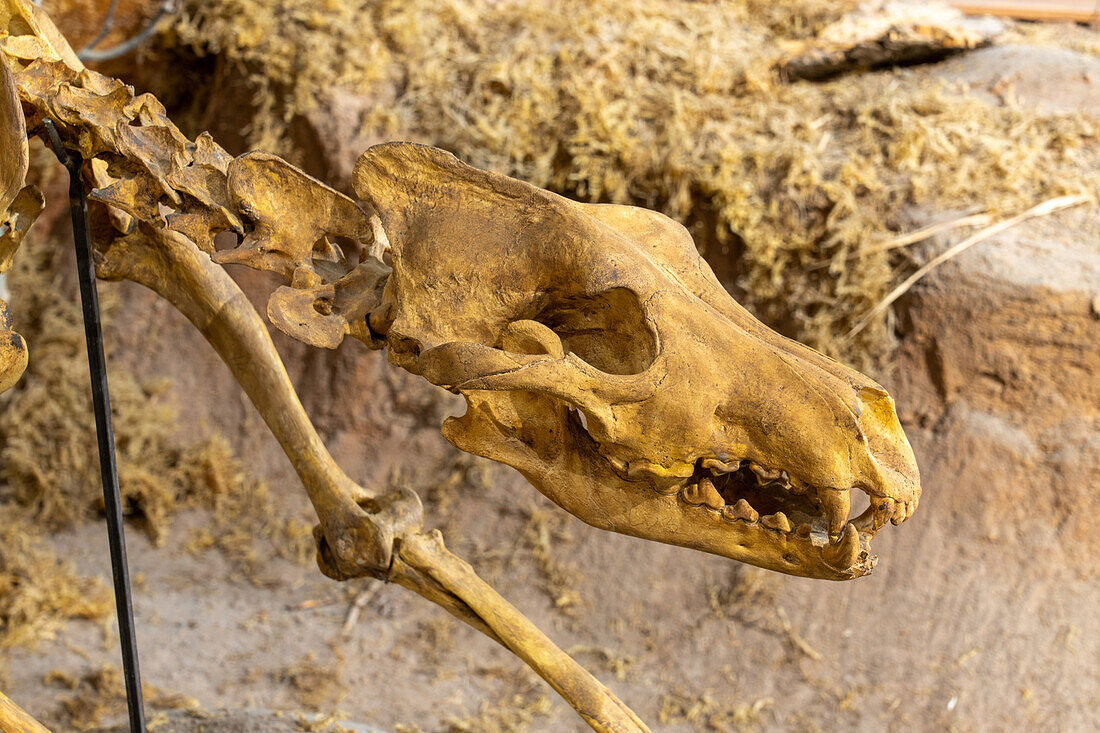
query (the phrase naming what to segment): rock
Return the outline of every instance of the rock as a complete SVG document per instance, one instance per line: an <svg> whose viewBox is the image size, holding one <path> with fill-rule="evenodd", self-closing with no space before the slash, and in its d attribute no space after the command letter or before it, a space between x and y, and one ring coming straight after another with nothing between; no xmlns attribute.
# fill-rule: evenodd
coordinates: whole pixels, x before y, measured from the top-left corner
<svg viewBox="0 0 1100 733"><path fill-rule="evenodd" d="M1062 48L1022 45L1008 45L982 49L962 58L943 62L936 75L946 81L965 85L970 93L995 101L1011 101L1046 112L1059 113L1080 113L1100 117L1100 58Z"/></svg>

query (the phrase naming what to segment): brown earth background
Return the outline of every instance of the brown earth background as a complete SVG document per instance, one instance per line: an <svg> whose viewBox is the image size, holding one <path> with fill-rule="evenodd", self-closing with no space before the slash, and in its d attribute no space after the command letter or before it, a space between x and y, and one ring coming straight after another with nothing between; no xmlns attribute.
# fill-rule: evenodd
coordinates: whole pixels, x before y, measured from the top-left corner
<svg viewBox="0 0 1100 733"><path fill-rule="evenodd" d="M874 541L880 565L871 577L840 584L780 576L689 551L599 532L557 509L509 469L461 454L439 437L439 422L462 405L354 342L326 353L274 336L304 403L337 460L357 482L413 486L451 547L659 731L814 730L1099 730L1100 710L1100 210L1094 202L1023 224L965 252L919 282L858 340L842 341L845 328L916 267L965 235L952 232L844 269L853 248L979 209L1006 216L1068 190L1100 194L1100 31L1084 26L1008 24L993 46L930 65L870 72L825 88L804 81L770 89L725 84L729 104L762 109L734 170L666 172L695 158L672 151L656 162L575 144L549 163L526 156L522 119L482 137L457 133L416 106L438 100L412 70L357 87L347 66L370 46L327 26L345 5L334 0L303 19L301 3L275 3L287 17L260 21L261 5L192 3L143 51L99 67L165 99L189 135L206 128L234 154L264 143L343 189L354 157L373 141L411 139L441 145L470 160L586 200L622 200L660 208L688 223L726 286L772 326L867 369L891 390L920 464L924 494L915 517ZM315 712L392 731L583 730L572 711L514 657L399 586L328 581L313 567L308 532L313 516L288 462L211 348L181 316L136 285L100 284L108 310L109 367L120 414L120 453L131 468L129 546L141 659L151 710L241 708ZM49 496L26 478L95 476L90 415L31 423L25 411L83 383L63 180L40 153L36 167L51 203L9 284L17 328L28 337L33 360L23 385L0 398L0 535L0 689L56 730L86 730L121 720L116 629L103 595L111 575L92 485ZM673 3L637 3L631 20L602 2L587 5L630 30L627 57L662 35L658 24L701 23L729 5L775 34L804 39L846 10L809 3ZM452 3L456 19L499 20L486 34L524 35L515 7L551 12L528 3ZM97 33L102 10L76 1L43 4L77 48ZM387 46L390 66L415 58L401 43L454 55L426 12ZM828 117L811 132L790 110L865 94L868 107ZM159 3L122 1L109 45L140 28ZM262 312L273 283L257 272L232 270ZM862 111L887 129L872 158L856 132ZM504 105L454 95L472 111L463 124L509 114ZM764 218L747 220L716 180L745 181L745 211L760 206ZM459 57L448 91L471 82L459 72L503 61L486 53L482 60ZM889 145L922 128L914 166ZM781 148L811 151L781 160L782 176L761 174ZM661 164L663 184L647 190L634 180ZM360 10L382 23L395 6L367 2ZM797 246L766 244L786 223ZM333 83L302 102L309 81ZM288 55L278 64L255 50L275 48ZM1001 168L979 156L999 151ZM689 134L684 149L706 145Z"/></svg>

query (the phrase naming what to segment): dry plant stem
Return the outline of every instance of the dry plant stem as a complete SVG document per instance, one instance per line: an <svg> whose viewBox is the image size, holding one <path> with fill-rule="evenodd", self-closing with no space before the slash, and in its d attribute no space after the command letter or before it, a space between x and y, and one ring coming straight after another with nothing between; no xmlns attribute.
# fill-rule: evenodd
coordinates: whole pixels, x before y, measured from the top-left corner
<svg viewBox="0 0 1100 733"><path fill-rule="evenodd" d="M494 592L473 570L468 564L445 549L440 532L435 531L409 538L402 542L399 553L401 559L420 572L430 577L469 605L473 610L496 634L501 643L522 659L568 701L594 730L612 732L649 731L648 727L606 688L571 657L552 643L537 627L513 606Z"/></svg>
<svg viewBox="0 0 1100 733"><path fill-rule="evenodd" d="M929 272L972 246L988 239L1028 219L1051 214L1063 209L1074 207L1091 200L1089 196L1077 195L1059 197L1047 200L1015 216L996 223L959 242L931 260L921 267L862 317L848 333L845 338L850 340L871 322L876 316L887 308Z"/></svg>
<svg viewBox="0 0 1100 733"><path fill-rule="evenodd" d="M975 226L985 226L992 220L988 214L979 213L965 215L958 218L932 225L910 232L852 251L844 257L842 261L847 261L875 253L882 252L915 244L926 240L938 234L959 228ZM815 270L823 269L831 266L835 260L829 258L810 265L808 269Z"/></svg>
<svg viewBox="0 0 1100 733"><path fill-rule="evenodd" d="M0 733L51 733L48 729L44 727L2 693L0 691Z"/></svg>

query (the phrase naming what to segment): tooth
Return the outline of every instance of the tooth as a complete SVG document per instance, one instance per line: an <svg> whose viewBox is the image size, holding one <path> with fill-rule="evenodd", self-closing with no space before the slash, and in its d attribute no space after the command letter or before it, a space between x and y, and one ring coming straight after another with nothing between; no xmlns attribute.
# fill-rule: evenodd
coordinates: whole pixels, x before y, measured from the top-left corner
<svg viewBox="0 0 1100 733"><path fill-rule="evenodd" d="M702 464L704 468L710 469L714 475L729 473L738 468L738 462L730 463L719 458L708 458L703 460Z"/></svg>
<svg viewBox="0 0 1100 733"><path fill-rule="evenodd" d="M703 494L698 484L694 483L684 488L680 494L681 498L690 505L698 505L704 503L704 499Z"/></svg>
<svg viewBox="0 0 1100 733"><path fill-rule="evenodd" d="M685 479L674 477L650 477L656 492L664 496L670 496L676 494L685 484Z"/></svg>
<svg viewBox="0 0 1100 733"><path fill-rule="evenodd" d="M873 527L876 532L883 527L886 523L894 514L894 501L888 498L872 497L871 501L873 509Z"/></svg>
<svg viewBox="0 0 1100 733"><path fill-rule="evenodd" d="M848 524L845 528L842 536L836 543L832 543L822 548L822 557L829 565L839 569L846 569L854 565L859 555L860 547L858 530L852 524Z"/></svg>
<svg viewBox="0 0 1100 733"><path fill-rule="evenodd" d="M727 506L723 513L727 519L737 519L752 523L756 522L760 518L758 514L745 499L741 498L731 507Z"/></svg>
<svg viewBox="0 0 1100 733"><path fill-rule="evenodd" d="M851 506L850 490L842 490L820 489L818 493L818 497L824 509L827 520L829 535L835 535L839 534L844 530L844 526L848 519Z"/></svg>
<svg viewBox="0 0 1100 733"><path fill-rule="evenodd" d="M761 520L761 524L767 528L774 529L787 533L791 531L791 525L786 515L782 512L778 512L772 515L766 516Z"/></svg>
<svg viewBox="0 0 1100 733"><path fill-rule="evenodd" d="M783 473L782 471L768 469L754 463L749 465L754 474L759 478L761 482L774 481L780 479Z"/></svg>
<svg viewBox="0 0 1100 733"><path fill-rule="evenodd" d="M704 504L713 509L720 510L726 505L720 494L716 489L710 478L705 477L700 480L698 484Z"/></svg>
<svg viewBox="0 0 1100 733"><path fill-rule="evenodd" d="M890 522L896 526L905 521L907 505L902 502L893 502L893 510Z"/></svg>
<svg viewBox="0 0 1100 733"><path fill-rule="evenodd" d="M809 537L812 529L810 524L804 523L798 527L797 532L798 535L804 538Z"/></svg>

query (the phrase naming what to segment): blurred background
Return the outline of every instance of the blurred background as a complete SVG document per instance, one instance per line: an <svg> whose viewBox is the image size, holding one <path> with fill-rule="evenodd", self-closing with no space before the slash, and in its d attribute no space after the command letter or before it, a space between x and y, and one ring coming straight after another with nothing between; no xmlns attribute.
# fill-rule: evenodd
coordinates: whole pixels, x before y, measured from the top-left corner
<svg viewBox="0 0 1100 733"><path fill-rule="evenodd" d="M462 405L353 341L334 351L316 351L273 334L308 411L344 470L364 485L407 484L422 494L429 524L443 529L448 545L659 731L1100 730L1100 207L1100 5L1087 1L932 4L807 0L401 0L43 0L42 6L93 68L157 95L186 135L208 130L233 155L263 147L348 193L355 158L374 142L408 139L444 148L468 162L583 200L644 205L683 221L725 287L769 326L872 374L891 391L920 463L925 494L914 518L874 541L880 562L873 576L842 584L786 577L697 553L600 532L559 511L512 470L457 452L438 435L439 422ZM311 713L314 727L345 718L394 732L584 730L576 715L518 660L416 595L372 581L334 584L313 565L312 513L290 465L215 353L171 306L133 284L101 283L142 668L151 715L241 707ZM37 145L33 170L50 203L6 278L7 299L32 355L26 376L0 403L0 689L57 731L98 729L125 717L63 170ZM261 308L274 284L265 274L229 266ZM1064 196L1083 197L1053 214L1042 205Z"/></svg>

